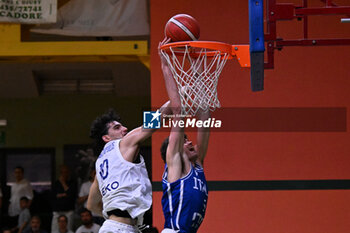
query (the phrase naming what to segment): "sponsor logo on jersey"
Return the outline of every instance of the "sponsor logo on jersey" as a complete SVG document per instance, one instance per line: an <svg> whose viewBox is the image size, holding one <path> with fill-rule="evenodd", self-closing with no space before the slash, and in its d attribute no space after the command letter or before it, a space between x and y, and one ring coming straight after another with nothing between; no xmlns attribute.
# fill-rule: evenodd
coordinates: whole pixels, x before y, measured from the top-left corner
<svg viewBox="0 0 350 233"><path fill-rule="evenodd" d="M117 181L115 181L111 183L108 183L106 186L102 187L101 192L102 196L103 196L109 192L113 190L116 190L119 186L119 182Z"/></svg>

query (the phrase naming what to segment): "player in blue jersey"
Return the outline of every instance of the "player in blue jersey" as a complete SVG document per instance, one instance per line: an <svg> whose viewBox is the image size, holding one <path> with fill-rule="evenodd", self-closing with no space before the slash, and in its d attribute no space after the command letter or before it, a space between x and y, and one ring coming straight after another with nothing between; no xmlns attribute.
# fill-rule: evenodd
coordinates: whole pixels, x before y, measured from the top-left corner
<svg viewBox="0 0 350 233"><path fill-rule="evenodd" d="M162 157L165 163L165 168L162 181L163 193L162 202L163 212L165 219L164 229L162 233L180 232L181 233L196 233L204 218L207 204L208 195L207 184L203 169L203 163L207 150L209 139L209 128L198 128L197 133L197 144L195 147L184 133L184 128L179 127L179 124L173 124L170 135L163 143L161 149ZM183 120L181 113L181 104L178 89L167 64L164 58L160 54L162 69L171 107L173 112L173 121ZM205 112L199 111L196 117L201 120L207 120L210 116L209 111ZM160 46L168 41L164 39Z"/></svg>

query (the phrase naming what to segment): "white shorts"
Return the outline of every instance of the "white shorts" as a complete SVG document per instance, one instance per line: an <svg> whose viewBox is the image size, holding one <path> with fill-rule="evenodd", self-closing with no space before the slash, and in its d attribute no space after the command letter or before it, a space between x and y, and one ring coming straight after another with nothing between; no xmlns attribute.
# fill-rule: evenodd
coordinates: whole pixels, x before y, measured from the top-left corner
<svg viewBox="0 0 350 233"><path fill-rule="evenodd" d="M172 229L166 228L164 229L163 229L161 233L178 233Z"/></svg>
<svg viewBox="0 0 350 233"><path fill-rule="evenodd" d="M135 226L133 226L115 221L113 220L107 219L103 224L99 231L99 233L139 233L138 228Z"/></svg>

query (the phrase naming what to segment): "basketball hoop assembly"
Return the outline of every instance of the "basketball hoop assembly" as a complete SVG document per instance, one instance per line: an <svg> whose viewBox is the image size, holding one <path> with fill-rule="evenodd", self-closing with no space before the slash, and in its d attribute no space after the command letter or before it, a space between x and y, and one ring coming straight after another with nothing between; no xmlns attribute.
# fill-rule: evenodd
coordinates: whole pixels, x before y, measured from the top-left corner
<svg viewBox="0 0 350 233"><path fill-rule="evenodd" d="M179 42L169 43L161 46L161 54L166 60L171 70L174 79L177 85L181 101L182 109L182 114L194 116L199 109L206 111L208 110L213 111L221 106L217 96L217 88L218 80L222 70L225 65L227 60L236 57L242 67L250 67L249 45L232 45L218 42L200 41L183 41Z"/></svg>
<svg viewBox="0 0 350 233"><path fill-rule="evenodd" d="M350 45L350 38L310 38L309 31L310 26L308 20L310 16L318 15L322 16L327 15L345 15L346 18L341 19L342 23L350 22L350 7L348 3L346 6L337 5L334 0L320 0L325 4L321 7L311 7L307 0L303 0L301 5L297 5L294 3L279 3L275 0L266 0L266 17L265 21L266 27L264 38L266 43L267 61L264 65L265 69L274 69L274 50L281 50L285 47L290 46L323 46L346 45ZM284 39L279 37L277 33L277 21L295 20L293 19L303 20L303 37L299 39Z"/></svg>

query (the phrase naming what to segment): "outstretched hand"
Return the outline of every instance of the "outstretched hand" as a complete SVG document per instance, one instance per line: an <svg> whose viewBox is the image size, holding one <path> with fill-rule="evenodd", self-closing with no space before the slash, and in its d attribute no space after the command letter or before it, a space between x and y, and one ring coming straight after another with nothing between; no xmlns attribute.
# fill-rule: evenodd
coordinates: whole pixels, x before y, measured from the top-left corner
<svg viewBox="0 0 350 233"><path fill-rule="evenodd" d="M160 50L160 47L170 42L171 39L166 37L162 40L164 41L159 42L158 50Z"/></svg>
<svg viewBox="0 0 350 233"><path fill-rule="evenodd" d="M177 111L181 111L180 106L181 108L181 105L179 93L177 85L174 80L170 65L168 65L168 63L165 57L162 53L164 53L165 52L161 50L161 46L162 46L170 42L170 38L165 37L159 44L158 47L158 51L160 58L161 62L161 66L165 83L165 84L170 102L170 104L169 104L173 111L173 115Z"/></svg>
<svg viewBox="0 0 350 233"><path fill-rule="evenodd" d="M161 48L160 50L161 46L162 46L170 42L171 39L166 37L162 40L164 41L159 42L158 49L158 53L161 60L162 64L166 64L166 61L164 57L161 52Z"/></svg>

